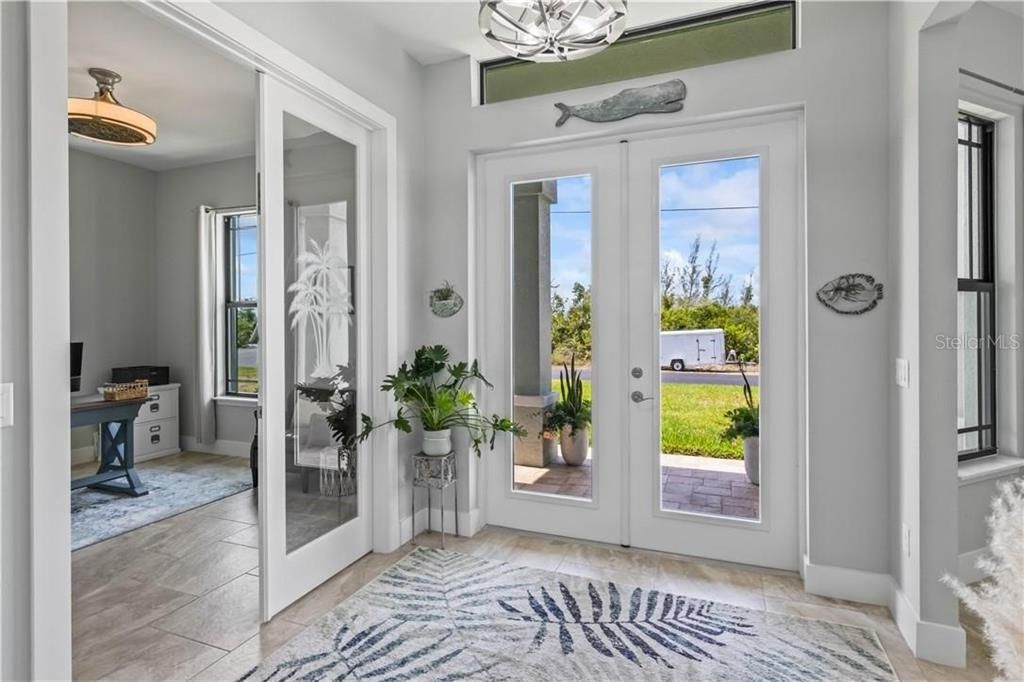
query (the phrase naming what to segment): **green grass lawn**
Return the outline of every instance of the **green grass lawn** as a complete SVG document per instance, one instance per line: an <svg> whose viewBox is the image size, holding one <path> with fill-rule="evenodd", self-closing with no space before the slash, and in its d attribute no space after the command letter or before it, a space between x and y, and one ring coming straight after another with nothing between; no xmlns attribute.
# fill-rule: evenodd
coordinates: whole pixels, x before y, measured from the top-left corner
<svg viewBox="0 0 1024 682"><path fill-rule="evenodd" d="M239 380L239 393L258 393L259 385L257 374L258 368L250 366L238 366Z"/></svg>
<svg viewBox="0 0 1024 682"><path fill-rule="evenodd" d="M743 405L742 387L728 386L689 384L663 384L662 389L662 407L661 436L663 453L694 455L734 459L742 459L742 440L729 441L722 438L721 433L728 423L724 415L727 410ZM584 381L584 393L587 400L591 399L591 386L589 381ZM759 387L753 387L755 401L759 400ZM557 394L559 390L558 381L554 380L553 389Z"/></svg>

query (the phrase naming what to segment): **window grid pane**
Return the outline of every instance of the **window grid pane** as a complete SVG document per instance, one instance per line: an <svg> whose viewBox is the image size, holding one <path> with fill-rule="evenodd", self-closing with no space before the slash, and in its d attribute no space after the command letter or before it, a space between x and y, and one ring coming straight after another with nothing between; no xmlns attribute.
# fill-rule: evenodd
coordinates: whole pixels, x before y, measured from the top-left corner
<svg viewBox="0 0 1024 682"><path fill-rule="evenodd" d="M225 382L224 393L231 395L257 395L259 387L258 374L259 341L258 330L259 237L258 232L258 216L255 212L225 216L224 221L225 262L224 279L225 285L224 326Z"/></svg>
<svg viewBox="0 0 1024 682"><path fill-rule="evenodd" d="M958 381L957 414L958 451L960 460L991 454L996 451L996 422L995 352L997 343L995 318L994 245L992 162L992 123L962 114L958 123L957 262L958 288L957 311L957 377Z"/></svg>

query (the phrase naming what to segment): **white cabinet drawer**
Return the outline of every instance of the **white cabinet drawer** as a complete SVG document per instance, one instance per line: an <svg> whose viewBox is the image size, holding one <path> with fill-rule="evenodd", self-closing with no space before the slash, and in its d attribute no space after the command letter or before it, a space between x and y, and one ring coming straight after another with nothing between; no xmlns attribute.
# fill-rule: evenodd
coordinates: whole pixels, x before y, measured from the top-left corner
<svg viewBox="0 0 1024 682"><path fill-rule="evenodd" d="M151 400L141 406L136 422L138 424L178 417L178 387L171 388L151 387L149 393Z"/></svg>
<svg viewBox="0 0 1024 682"><path fill-rule="evenodd" d="M179 441L178 422L175 418L143 422L136 421L134 428L134 453L137 458L156 452L179 449Z"/></svg>

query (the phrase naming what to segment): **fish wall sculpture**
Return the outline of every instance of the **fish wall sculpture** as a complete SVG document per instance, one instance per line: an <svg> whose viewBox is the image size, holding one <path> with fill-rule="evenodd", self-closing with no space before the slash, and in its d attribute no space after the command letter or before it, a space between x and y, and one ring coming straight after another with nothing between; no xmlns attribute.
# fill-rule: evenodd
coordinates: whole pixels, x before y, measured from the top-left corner
<svg viewBox="0 0 1024 682"><path fill-rule="evenodd" d="M663 83L639 88L626 89L615 95L599 101L580 105L554 104L562 112L555 124L559 128L573 117L592 122L608 122L622 120L640 114L673 113L681 111L686 94L686 87L682 80L674 79Z"/></svg>
<svg viewBox="0 0 1024 682"><path fill-rule="evenodd" d="M824 285L817 291L816 296L821 303L837 313L847 315L859 315L874 309L883 297L883 283L876 283L872 276L860 273L840 275Z"/></svg>

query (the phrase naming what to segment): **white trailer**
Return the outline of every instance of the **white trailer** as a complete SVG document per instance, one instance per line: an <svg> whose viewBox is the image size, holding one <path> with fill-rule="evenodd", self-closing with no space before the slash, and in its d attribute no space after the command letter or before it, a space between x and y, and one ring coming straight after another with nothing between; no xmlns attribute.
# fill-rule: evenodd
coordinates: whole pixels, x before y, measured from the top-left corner
<svg viewBox="0 0 1024 682"><path fill-rule="evenodd" d="M660 367L679 371L711 365L726 363L727 354L725 346L724 329L704 329L696 330L662 331L660 337Z"/></svg>

